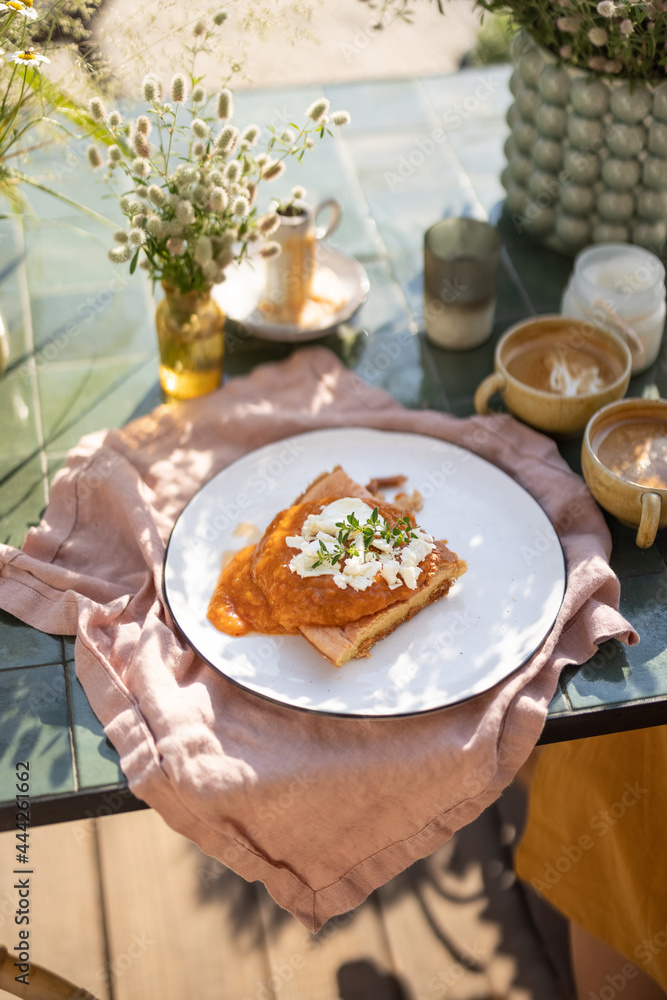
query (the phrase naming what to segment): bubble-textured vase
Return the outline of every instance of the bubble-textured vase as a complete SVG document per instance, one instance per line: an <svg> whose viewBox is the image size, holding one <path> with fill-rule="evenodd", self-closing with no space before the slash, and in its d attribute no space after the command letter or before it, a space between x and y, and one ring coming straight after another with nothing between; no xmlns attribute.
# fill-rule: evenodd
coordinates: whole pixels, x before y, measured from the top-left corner
<svg viewBox="0 0 667 1000"><path fill-rule="evenodd" d="M509 84L515 99L507 114L511 132L505 146L508 164L502 175L508 209L517 230L529 232L543 243L570 256L593 242L633 242L660 253L667 241L667 83L654 86L601 77L564 64L524 34L513 45L514 70Z"/></svg>

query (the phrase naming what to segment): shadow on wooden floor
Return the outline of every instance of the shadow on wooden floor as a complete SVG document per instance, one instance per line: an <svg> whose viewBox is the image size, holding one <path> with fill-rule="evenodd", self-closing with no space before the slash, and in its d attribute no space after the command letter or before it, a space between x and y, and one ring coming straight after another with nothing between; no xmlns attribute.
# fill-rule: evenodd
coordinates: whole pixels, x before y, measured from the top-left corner
<svg viewBox="0 0 667 1000"><path fill-rule="evenodd" d="M523 793L513 786L503 798L431 856L420 861L382 887L354 911L334 917L314 936L273 901L260 883L249 884L170 829L150 810L90 821L34 829L31 833L35 879L32 931L33 960L72 980L102 1000L436 1000L565 1000L571 996L563 922L536 899L531 899L513 876L511 858L523 814ZM1 835L0 852L0 901L13 898L4 874L11 871L11 835ZM0 940L12 934L4 909L0 915Z"/></svg>

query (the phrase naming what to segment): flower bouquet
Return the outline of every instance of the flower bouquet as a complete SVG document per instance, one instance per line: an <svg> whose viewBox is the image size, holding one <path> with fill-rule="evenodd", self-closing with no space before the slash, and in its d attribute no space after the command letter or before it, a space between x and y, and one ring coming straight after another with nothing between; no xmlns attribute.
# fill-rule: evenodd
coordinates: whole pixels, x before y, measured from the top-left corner
<svg viewBox="0 0 667 1000"><path fill-rule="evenodd" d="M627 80L659 83L664 77L667 64L667 2L660 0L641 2L629 0L558 0L557 4L540 0L476 0L479 7L490 12L510 15L513 23L561 61L570 66L604 75L621 76Z"/></svg>
<svg viewBox="0 0 667 1000"><path fill-rule="evenodd" d="M269 238L281 221L275 207L262 214L255 207L259 188L283 175L288 157L300 159L318 138L350 120L346 111L330 113L326 98L315 100L306 110L304 123L279 130L270 126L264 148L260 151L261 128L253 123L242 130L234 124L234 96L226 86L211 97L194 69L196 57L204 48L215 27L224 20L223 12L214 16L209 29L199 22L195 30L192 71L175 73L165 94L157 75L146 75L142 87L144 111L131 121L124 121L119 111L106 109L100 97L91 98L89 112L107 134L106 155L95 143L87 149L91 167L105 170L106 179L118 189L120 209L129 224L115 233L116 244L108 254L113 262L146 269L154 284L160 280L166 294L156 314L161 353L161 383L167 395L185 398L217 387L221 376L223 347L223 317L210 295L212 286L224 280L227 265L248 255L250 243L259 242L259 253L266 258L280 253L280 246Z"/></svg>

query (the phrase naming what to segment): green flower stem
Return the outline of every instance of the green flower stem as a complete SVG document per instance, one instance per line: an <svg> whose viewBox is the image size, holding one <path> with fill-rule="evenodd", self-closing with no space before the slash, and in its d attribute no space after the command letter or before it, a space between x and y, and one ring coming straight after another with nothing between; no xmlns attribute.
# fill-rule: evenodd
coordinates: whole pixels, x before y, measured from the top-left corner
<svg viewBox="0 0 667 1000"><path fill-rule="evenodd" d="M7 99L10 93L12 84L18 68L18 63L14 61L11 74L9 81L6 86L2 101L2 105L0 111L0 120L4 120ZM13 12L7 20L7 28L15 15ZM23 29L22 40L23 40L25 33L25 25ZM0 40L2 40L3 35L0 35Z"/></svg>
<svg viewBox="0 0 667 1000"><path fill-rule="evenodd" d="M24 66L24 71L19 98L13 110L13 112L6 126L0 133L0 151L1 149L3 140L11 128L15 120L22 102L25 89L28 66Z"/></svg>
<svg viewBox="0 0 667 1000"><path fill-rule="evenodd" d="M0 41L5 37L10 26L15 17L19 14L15 11L11 11L9 15L4 20L0 28Z"/></svg>
<svg viewBox="0 0 667 1000"><path fill-rule="evenodd" d="M113 230L118 229L118 222L111 220L82 204L51 188L33 179L19 171L12 169L10 172L13 177L28 185L44 192L58 199L106 226Z"/></svg>
<svg viewBox="0 0 667 1000"><path fill-rule="evenodd" d="M171 152L172 142L173 136L176 126L176 122L178 109L178 105L176 105L176 109L173 113L173 120L172 125L169 132L169 141L165 163L165 167L164 171L165 177L168 176L169 159Z"/></svg>
<svg viewBox="0 0 667 1000"><path fill-rule="evenodd" d="M16 143L20 137L34 125L35 125L44 119L40 117L32 119L23 126L12 138L12 144ZM13 156L25 154L35 150L46 143L41 143L36 146L30 147L30 149L24 148L19 150L15 150L14 153L2 155L2 159L5 160Z"/></svg>

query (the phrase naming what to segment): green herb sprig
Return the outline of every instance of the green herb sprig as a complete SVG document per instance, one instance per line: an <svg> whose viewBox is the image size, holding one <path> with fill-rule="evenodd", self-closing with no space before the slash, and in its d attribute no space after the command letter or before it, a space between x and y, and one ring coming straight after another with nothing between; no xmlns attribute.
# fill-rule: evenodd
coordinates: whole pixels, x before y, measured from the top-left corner
<svg viewBox="0 0 667 1000"><path fill-rule="evenodd" d="M409 544L409 540L418 538L417 534L413 531L409 516L405 515L392 527L385 518L380 518L379 509L376 507L366 522L361 525L355 514L348 514L345 521L337 522L335 526L339 529L334 547L329 551L324 541L320 540L318 559L311 565L313 569L327 563L333 566L337 565L343 557L352 557L359 556L359 552L355 545L349 542L350 536L354 534L362 534L364 550L368 550L374 542L376 536L391 544L394 548Z"/></svg>

